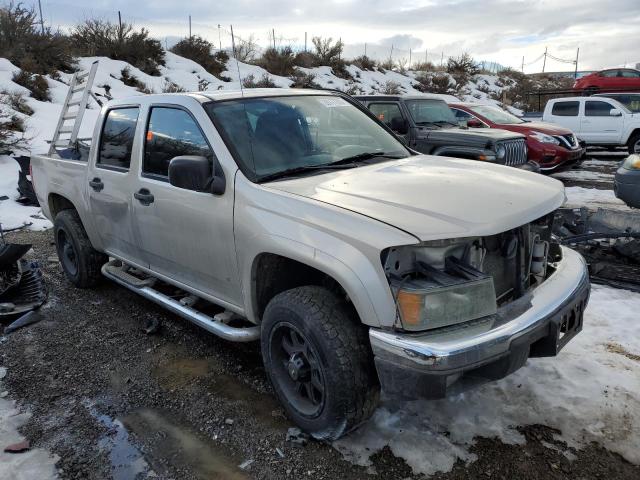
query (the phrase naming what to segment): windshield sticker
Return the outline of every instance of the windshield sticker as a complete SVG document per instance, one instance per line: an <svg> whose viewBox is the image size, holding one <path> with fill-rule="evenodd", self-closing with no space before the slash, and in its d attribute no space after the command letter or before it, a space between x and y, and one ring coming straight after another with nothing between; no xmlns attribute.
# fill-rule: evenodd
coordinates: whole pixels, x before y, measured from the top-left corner
<svg viewBox="0 0 640 480"><path fill-rule="evenodd" d="M348 106L349 104L347 101L341 98L337 97L333 97L329 98L319 98L320 103L325 106L330 108L335 107L339 107Z"/></svg>

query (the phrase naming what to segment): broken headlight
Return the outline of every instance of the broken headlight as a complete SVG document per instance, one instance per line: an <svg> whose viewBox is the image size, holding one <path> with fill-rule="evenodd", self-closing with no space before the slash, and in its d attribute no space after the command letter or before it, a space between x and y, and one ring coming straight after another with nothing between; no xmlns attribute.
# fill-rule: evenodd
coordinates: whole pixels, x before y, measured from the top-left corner
<svg viewBox="0 0 640 480"><path fill-rule="evenodd" d="M403 329L413 331L432 329L452 325L495 314L497 310L495 289L492 277L459 260L452 256L446 258L444 268L438 269L420 261L415 261L415 272L402 278L392 279L391 287L396 299L399 317Z"/></svg>

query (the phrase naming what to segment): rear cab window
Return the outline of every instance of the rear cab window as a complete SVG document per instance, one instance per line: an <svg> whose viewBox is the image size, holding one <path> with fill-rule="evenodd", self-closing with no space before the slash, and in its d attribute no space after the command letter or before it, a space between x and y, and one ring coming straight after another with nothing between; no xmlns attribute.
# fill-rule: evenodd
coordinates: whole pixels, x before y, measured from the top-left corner
<svg viewBox="0 0 640 480"><path fill-rule="evenodd" d="M578 116L580 103L579 101L567 101L565 102L557 102L553 105L552 110L552 115L557 116Z"/></svg>
<svg viewBox="0 0 640 480"><path fill-rule="evenodd" d="M387 103L370 103L368 107L371 112L382 122L388 126L391 126L394 119L397 119L401 121L405 119L401 111L399 104L395 103L385 102Z"/></svg>
<svg viewBox="0 0 640 480"><path fill-rule="evenodd" d="M119 171L128 171L130 167L132 151L139 112L139 107L123 107L109 110L106 115L100 138L99 150L96 165L98 167Z"/></svg>
<svg viewBox="0 0 640 480"><path fill-rule="evenodd" d="M151 177L161 180L168 181L169 162L175 157L185 155L203 156L213 162L213 151L195 119L186 111L176 106L152 106L150 112L144 142L144 149L142 171L143 176Z"/></svg>

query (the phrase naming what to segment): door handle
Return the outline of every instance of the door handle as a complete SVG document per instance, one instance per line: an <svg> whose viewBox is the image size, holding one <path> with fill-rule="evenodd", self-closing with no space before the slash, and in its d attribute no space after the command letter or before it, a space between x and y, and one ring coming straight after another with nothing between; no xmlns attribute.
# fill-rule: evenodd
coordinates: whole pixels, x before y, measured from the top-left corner
<svg viewBox="0 0 640 480"><path fill-rule="evenodd" d="M147 206L154 202L154 198L153 194L151 194L149 190L145 188L143 188L136 192L134 194L134 198L136 198L142 205Z"/></svg>
<svg viewBox="0 0 640 480"><path fill-rule="evenodd" d="M104 189L104 185L100 178L95 177L90 182L89 180L89 184L94 191L99 192Z"/></svg>

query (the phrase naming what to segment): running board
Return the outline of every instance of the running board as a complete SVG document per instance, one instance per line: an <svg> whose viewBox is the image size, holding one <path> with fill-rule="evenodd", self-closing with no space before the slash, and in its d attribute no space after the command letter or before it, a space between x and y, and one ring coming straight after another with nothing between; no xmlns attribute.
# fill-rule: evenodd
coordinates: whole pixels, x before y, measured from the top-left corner
<svg viewBox="0 0 640 480"><path fill-rule="evenodd" d="M141 282L129 283L125 276L116 271L113 265L110 262L102 266L101 271L104 276L129 289L149 300L162 306L168 310L188 320L211 333L229 341L238 342L248 342L258 340L260 336L260 326L244 327L232 327L220 320L215 319L157 291L150 286L146 285L140 285ZM128 274L126 275L129 277L136 278Z"/></svg>

